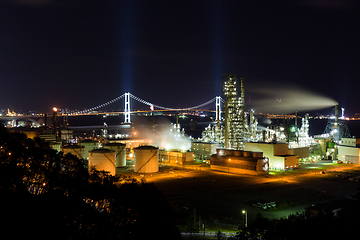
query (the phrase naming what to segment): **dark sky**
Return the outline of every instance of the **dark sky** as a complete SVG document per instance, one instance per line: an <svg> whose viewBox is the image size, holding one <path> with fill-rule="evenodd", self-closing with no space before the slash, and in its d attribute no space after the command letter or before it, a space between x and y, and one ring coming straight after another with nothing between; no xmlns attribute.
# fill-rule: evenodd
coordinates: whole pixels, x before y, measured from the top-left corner
<svg viewBox="0 0 360 240"><path fill-rule="evenodd" d="M54 106L79 110L96 106L128 92L155 104L167 107L189 107L203 103L222 93L222 73L237 73L239 78L245 78L247 107L257 111L282 113L330 106L337 102L344 108L349 115L360 111L359 101L360 51L360 4L356 1L344 0L256 1L197 0L187 1L164 1L74 0L1 0L0 8L0 109L48 111ZM108 107L115 110L123 108L123 101Z"/></svg>

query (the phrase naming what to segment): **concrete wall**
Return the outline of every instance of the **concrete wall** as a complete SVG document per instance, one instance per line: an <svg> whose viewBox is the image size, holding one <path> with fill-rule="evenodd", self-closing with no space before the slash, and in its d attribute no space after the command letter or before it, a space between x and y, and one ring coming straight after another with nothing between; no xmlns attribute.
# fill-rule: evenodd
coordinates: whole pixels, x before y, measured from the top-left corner
<svg viewBox="0 0 360 240"><path fill-rule="evenodd" d="M269 156L269 165L270 169L285 169L285 164L284 157L271 156L273 157L270 158Z"/></svg>
<svg viewBox="0 0 360 240"><path fill-rule="evenodd" d="M273 144L261 143L245 143L245 151L262 152L263 152L263 156L266 157L274 156L274 149Z"/></svg>
<svg viewBox="0 0 360 240"><path fill-rule="evenodd" d="M218 171L232 173L237 174L241 174L258 175L263 175L267 174L267 172L259 171L255 171L244 169L237 168L233 167L223 166L214 165L210 165L210 169L213 170Z"/></svg>
<svg viewBox="0 0 360 240"><path fill-rule="evenodd" d="M274 147L274 153L275 157L277 155L289 155L288 144L284 143L283 144L275 143L277 144L272 144Z"/></svg>
<svg viewBox="0 0 360 240"><path fill-rule="evenodd" d="M309 151L309 147L302 147L304 148L299 148L289 149L289 155L296 155L300 158L305 158L310 156Z"/></svg>
<svg viewBox="0 0 360 240"><path fill-rule="evenodd" d="M299 165L299 159L298 161L299 157L297 156L286 156L285 159L285 169L293 169L298 167Z"/></svg>

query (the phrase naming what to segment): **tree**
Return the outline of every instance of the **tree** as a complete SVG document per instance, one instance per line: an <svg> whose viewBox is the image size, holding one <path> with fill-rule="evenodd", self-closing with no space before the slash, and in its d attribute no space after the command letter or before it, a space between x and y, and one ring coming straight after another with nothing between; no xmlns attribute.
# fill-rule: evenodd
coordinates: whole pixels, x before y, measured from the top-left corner
<svg viewBox="0 0 360 240"><path fill-rule="evenodd" d="M160 191L152 184L136 181L132 179L121 181L119 176L112 176L105 172L87 168L86 162L70 154L58 153L39 138L32 140L27 138L24 134L9 132L0 124L0 193L2 197L0 203L4 210L2 216L6 223L3 234L10 234L14 238L35 237L39 239L48 239L51 233L51 238L68 239L144 239L152 238L161 239L181 239L179 232L175 226L175 217ZM18 229L24 229L21 233Z"/></svg>

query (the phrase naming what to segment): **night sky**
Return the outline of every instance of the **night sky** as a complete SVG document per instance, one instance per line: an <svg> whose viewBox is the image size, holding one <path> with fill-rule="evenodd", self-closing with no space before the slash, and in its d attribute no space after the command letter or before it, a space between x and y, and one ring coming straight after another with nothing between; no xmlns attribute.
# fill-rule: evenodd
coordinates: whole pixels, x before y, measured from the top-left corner
<svg viewBox="0 0 360 240"><path fill-rule="evenodd" d="M93 107L113 99L127 92L158 105L169 107L189 107L203 103L222 93L222 73L237 73L239 78L245 78L247 107L263 112L289 113L298 110L308 110L331 106L337 102L346 109L348 115L359 112L360 40L360 1L320 0L284 1L225 1L205 0L179 1L133 0L129 1L51 0L0 0L0 109L10 109L26 111L49 112L53 106L80 110ZM123 108L123 102L109 105L108 109L118 110Z"/></svg>

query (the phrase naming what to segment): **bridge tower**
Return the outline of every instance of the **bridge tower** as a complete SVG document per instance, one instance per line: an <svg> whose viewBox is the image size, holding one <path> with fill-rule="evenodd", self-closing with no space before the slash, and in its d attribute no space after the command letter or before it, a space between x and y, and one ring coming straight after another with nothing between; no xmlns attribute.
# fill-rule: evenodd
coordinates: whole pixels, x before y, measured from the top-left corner
<svg viewBox="0 0 360 240"><path fill-rule="evenodd" d="M220 102L221 104L221 98L220 96L216 96L216 121L221 121L221 107Z"/></svg>
<svg viewBox="0 0 360 240"><path fill-rule="evenodd" d="M124 108L125 116L125 121L123 122L127 123L131 123L130 116L130 93L128 92L129 93L125 93L125 108L124 106L125 110Z"/></svg>

